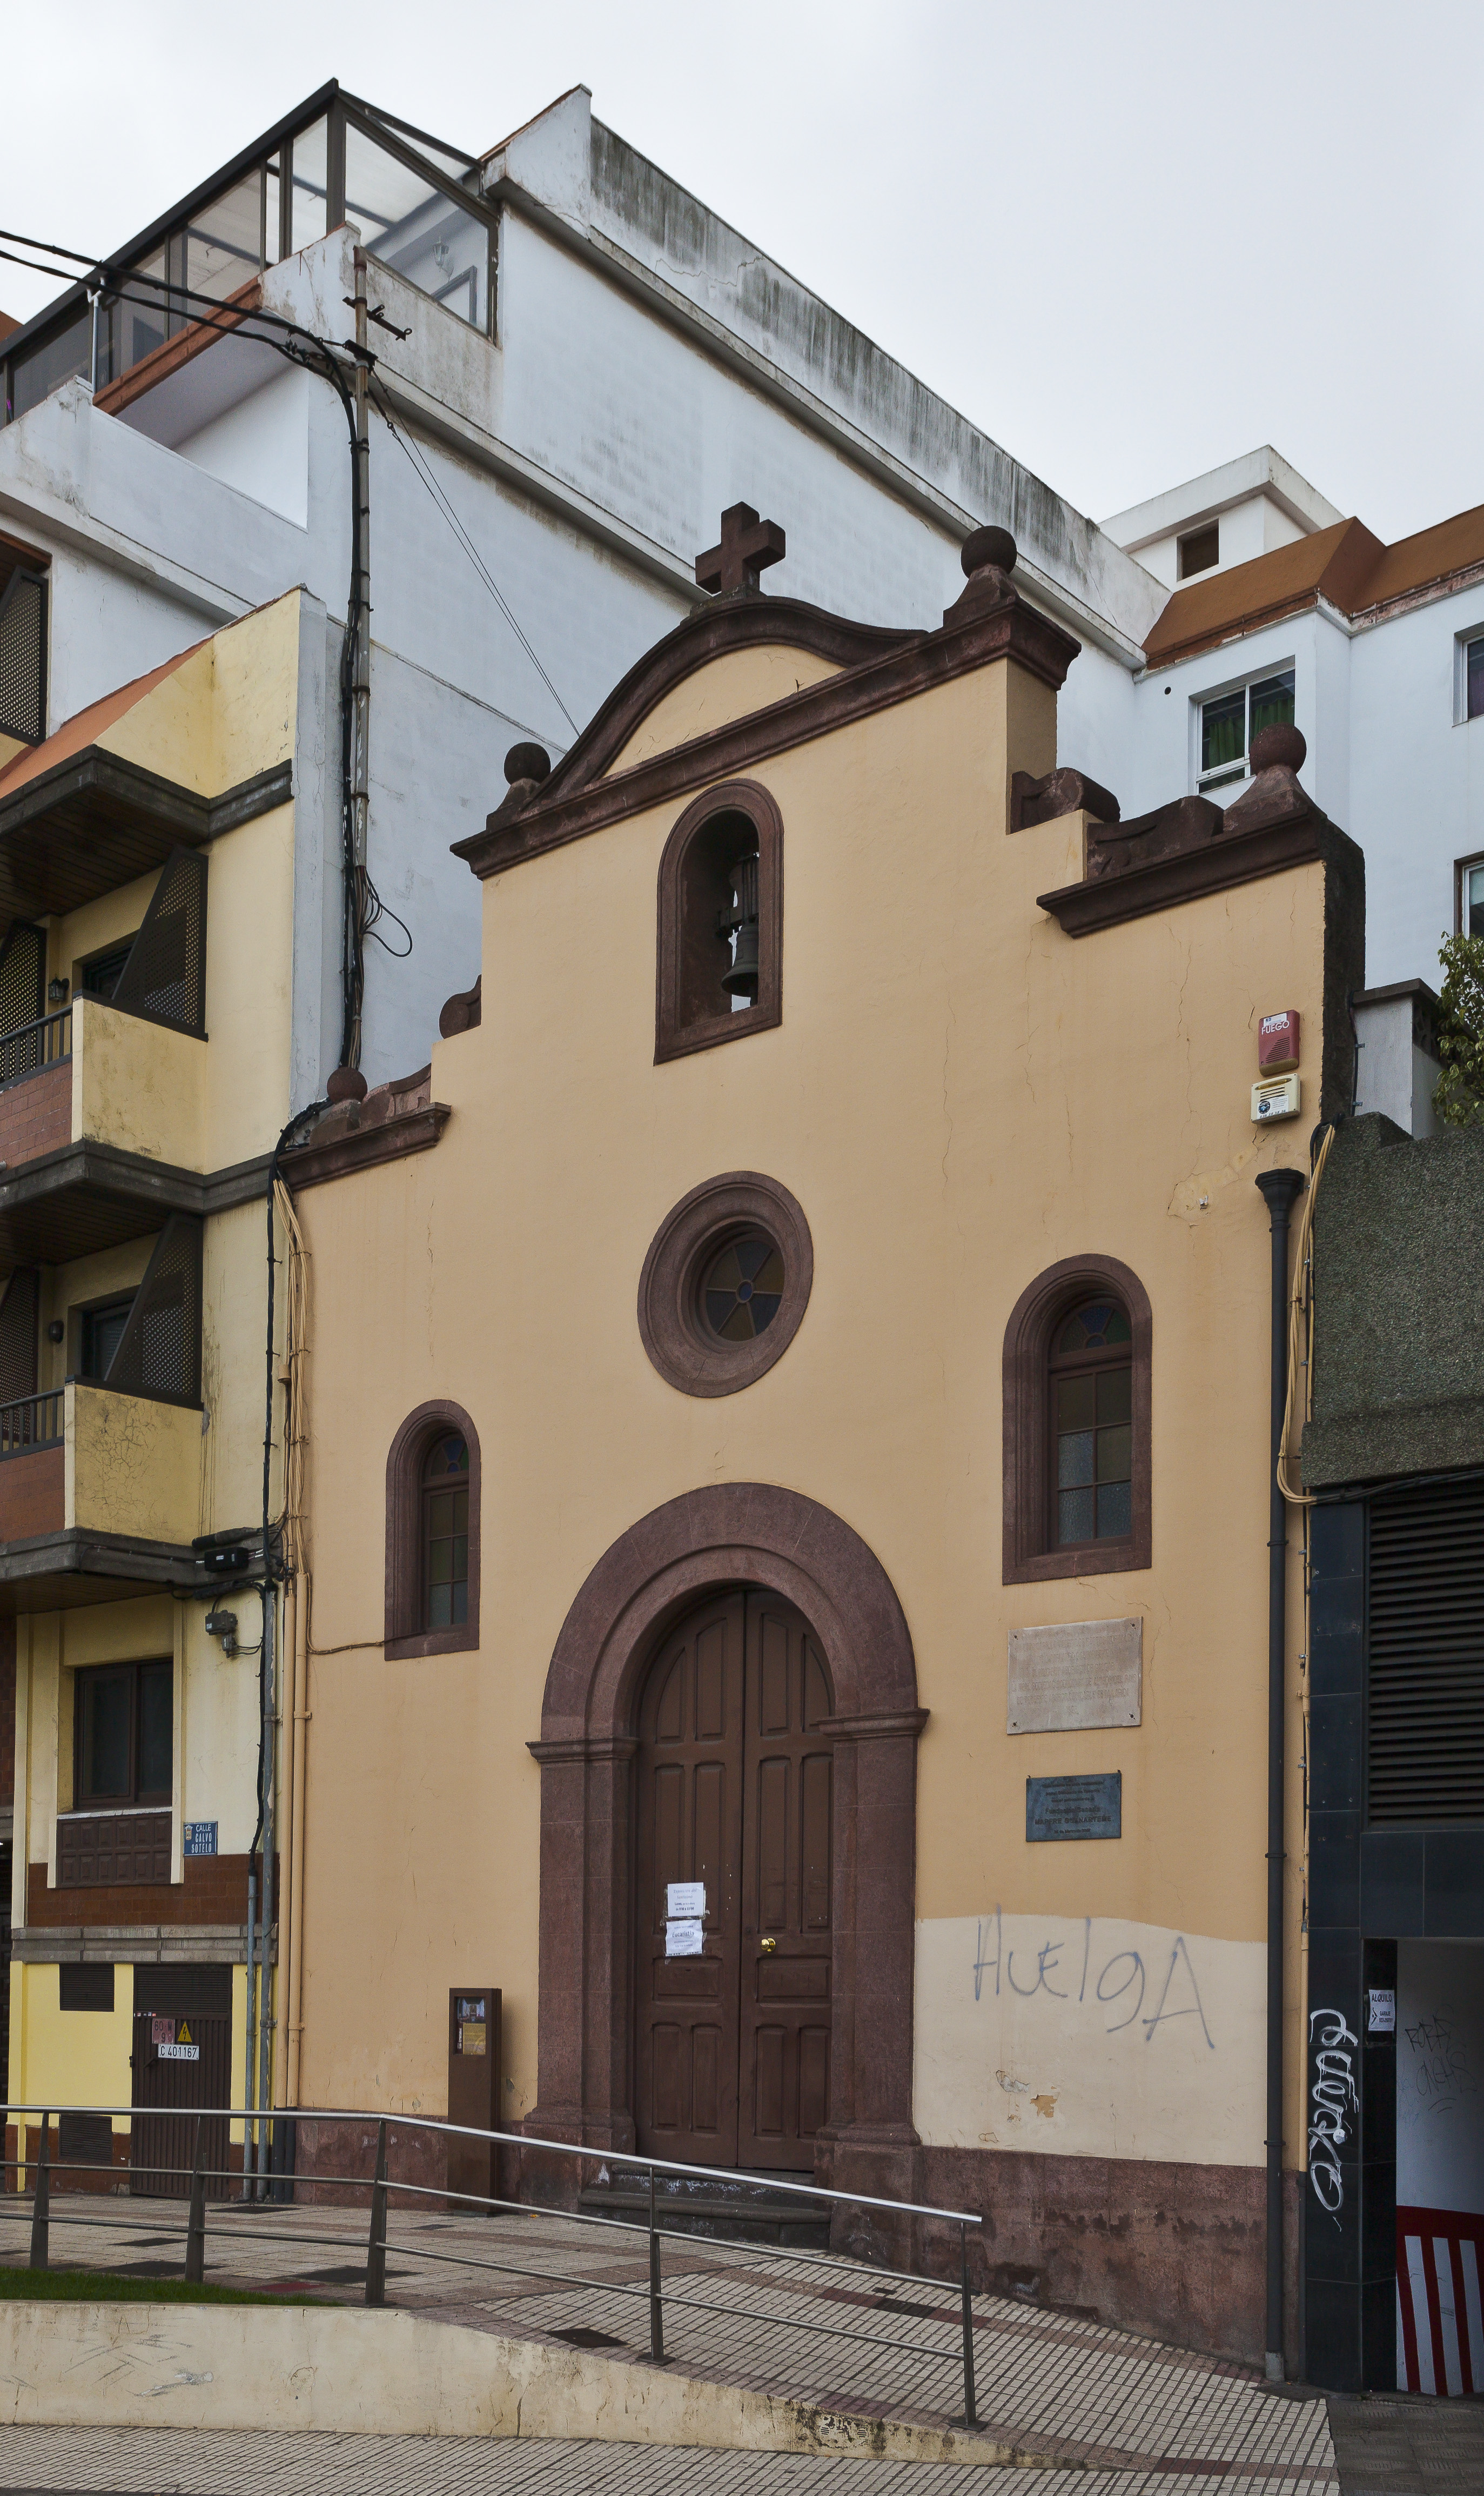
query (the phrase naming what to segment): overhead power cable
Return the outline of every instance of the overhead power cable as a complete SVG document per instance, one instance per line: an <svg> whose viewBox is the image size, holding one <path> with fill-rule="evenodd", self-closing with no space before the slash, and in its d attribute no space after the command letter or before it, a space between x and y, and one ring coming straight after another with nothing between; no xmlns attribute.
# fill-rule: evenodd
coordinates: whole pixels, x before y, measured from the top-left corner
<svg viewBox="0 0 1484 2496"><path fill-rule="evenodd" d="M575 737L579 729L473 540L418 445L404 433L393 415L385 387L373 370L372 392L380 414L458 543Z"/></svg>

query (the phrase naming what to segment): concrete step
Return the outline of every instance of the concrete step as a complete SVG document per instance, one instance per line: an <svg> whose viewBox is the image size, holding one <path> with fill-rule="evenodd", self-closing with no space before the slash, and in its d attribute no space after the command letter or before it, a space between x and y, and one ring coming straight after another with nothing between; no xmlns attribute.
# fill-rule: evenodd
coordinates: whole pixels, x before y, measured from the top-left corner
<svg viewBox="0 0 1484 2496"><path fill-rule="evenodd" d="M823 2251L829 2243L829 2206L771 2189L769 2180L738 2179L735 2184L716 2180L656 2177L656 2217L665 2230L724 2241L752 2242ZM649 2212L648 2170L613 2165L607 2182L594 2182L583 2189L577 2207L584 2213L646 2225Z"/></svg>

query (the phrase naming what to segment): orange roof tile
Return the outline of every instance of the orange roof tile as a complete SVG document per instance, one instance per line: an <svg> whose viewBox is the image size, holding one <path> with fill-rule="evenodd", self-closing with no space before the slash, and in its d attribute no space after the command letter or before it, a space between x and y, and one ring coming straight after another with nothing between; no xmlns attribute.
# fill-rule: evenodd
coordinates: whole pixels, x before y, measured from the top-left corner
<svg viewBox="0 0 1484 2496"><path fill-rule="evenodd" d="M1458 515L1387 548L1355 517L1175 590L1145 642L1146 659L1151 668L1167 664L1314 604L1322 596L1349 616L1371 611L1484 566L1484 505Z"/></svg>

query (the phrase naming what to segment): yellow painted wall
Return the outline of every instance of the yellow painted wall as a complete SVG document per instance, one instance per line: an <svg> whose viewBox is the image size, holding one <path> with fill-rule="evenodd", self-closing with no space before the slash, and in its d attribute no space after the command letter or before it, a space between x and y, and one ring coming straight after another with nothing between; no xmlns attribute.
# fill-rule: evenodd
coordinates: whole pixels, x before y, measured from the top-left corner
<svg viewBox="0 0 1484 2496"><path fill-rule="evenodd" d="M699 668L651 708L610 764L609 774L621 771L754 710L761 709L840 671L834 664L814 654L785 645L762 646Z"/></svg>
<svg viewBox="0 0 1484 2496"><path fill-rule="evenodd" d="M268 1152L289 1112L294 854L292 803L222 834L209 846L205 1043L80 997L74 1002L73 1134L200 1171L220 1170ZM17 1625L15 1923L25 1922L27 1864L43 1864L54 1885L56 1812L72 1804L74 1673L81 1666L167 1653L176 1664L171 1877L180 1880L182 1820L216 1820L221 1853L245 1853L255 1822L260 1602L252 1593L231 1596L245 1651L230 1662L204 1632L205 1601L174 1604L168 1595L20 1619ZM178 1544L213 1527L249 1526L260 1516L266 1258L262 1201L207 1219L203 1269L203 1410L192 1411L75 1385L67 1395L66 1513L68 1524ZM296 592L215 634L100 736L103 747L211 798L294 756L301 605ZM76 1331L57 1348L44 1340L46 1322L140 1280L154 1239L148 1236L45 1273L41 1384L57 1386L77 1360ZM47 970L76 983L81 962L137 931L159 881L153 872L51 922ZM78 2015L58 2012L55 1970L32 1968L17 1985L16 2048L50 2089ZM244 1977L234 1976L235 2022L241 2038Z"/></svg>
<svg viewBox="0 0 1484 2496"><path fill-rule="evenodd" d="M12 1968L11 2037L8 2096L11 2103L60 2109L65 2106L130 2106L133 2095L131 2062L135 1967L127 1960L115 1961L113 2012L65 2012L60 2009L60 1971L57 1963L15 1961ZM232 1969L232 2099L240 2103L246 2005L246 1969L240 1963ZM113 2117L114 2133L127 2133L131 2122L127 2113ZM230 2125L230 2139L240 2143L244 2127L238 2121Z"/></svg>
<svg viewBox="0 0 1484 2496"><path fill-rule="evenodd" d="M1321 1027L1322 873L1316 864L1073 942L1035 900L1082 874L1081 816L1005 836L1008 777L1054 760L1054 702L1005 663L757 766L786 823L783 1026L659 1068L653 1064L656 867L682 797L485 883L483 1024L434 1050L433 1093L453 1110L440 1147L302 1199L315 1276L311 1477L316 1564L306 1908L305 2103L442 2105L447 1986L478 1978L504 1985L510 2114L535 2098L539 1772L527 1754L561 1620L593 1564L645 1512L701 1482L754 1479L786 1484L835 1511L872 1546L904 1603L929 1722L919 1749L917 1914L931 1927L1014 1915L1078 1931L1088 1916L1210 1949L1210 2014L1228 2059L1186 2123L1174 2090L1128 2137L1136 2154L1260 2160L1261 2029L1252 2030L1252 1957L1263 1937L1269 1253L1258 1170L1304 1159L1309 1126L1256 1136L1249 1114L1259 1014L1291 1004L1304 1014L1306 1110L1314 1108ZM1087 1249L1124 1260L1154 1302L1154 1567L1011 1589L1002 1585L1002 1343L1019 1292L1054 1260ZM699 1179L736 1169L767 1171L797 1195L814 1233L814 1295L795 1342L757 1385L727 1399L686 1398L649 1366L634 1321L639 1267L664 1215ZM433 1394L465 1404L483 1451L482 1649L393 1665L381 1658L385 1453L403 1415ZM1145 1722L1140 1732L1007 1737L1005 1654L1012 1627L1142 1615ZM1027 1773L1123 1768L1123 1843L1028 1848L1023 1835ZM919 1952L919 2022L959 2016L974 1977L959 1932ZM1035 2147L1092 2145L1093 2083L1038 2127ZM940 2137L983 2137L979 2083L935 2112ZM985 2016L974 2030L980 2076L1020 2047ZM376 1934L375 2007L348 1932ZM1119 2149L1119 2110L1101 2090L1101 2152ZM1058 2035L1054 2059L1075 2080L1075 2040Z"/></svg>
<svg viewBox="0 0 1484 2496"><path fill-rule="evenodd" d="M132 2099L131 2055L134 1986L131 1963L115 1965L113 2012L61 2012L57 1964L14 1962L12 1970L12 2039L10 2091L12 2102L54 2107L110 2105L128 2107ZM128 2115L114 2118L113 2130L128 2132Z"/></svg>
<svg viewBox="0 0 1484 2496"><path fill-rule="evenodd" d="M288 1114L294 908L294 810L289 803L219 836L208 848L206 1044L114 1011L96 999L76 999L74 1011L74 1134L201 1170L226 1168L268 1149ZM100 746L211 798L293 757L296 715L299 601L295 592L216 633L98 737ZM76 983L83 960L136 933L159 881L150 873L51 923L49 970Z"/></svg>
<svg viewBox="0 0 1484 2496"><path fill-rule="evenodd" d="M73 1139L104 1141L120 1149L198 1171L205 1167L206 1141L204 1128L206 1046L198 1039L116 1009L96 997L82 996L73 1002Z"/></svg>
<svg viewBox="0 0 1484 2496"><path fill-rule="evenodd" d="M66 1389L65 1515L68 1528L132 1536L152 1542L187 1544L199 1534L201 1420L199 1410L121 1393L74 1380Z"/></svg>
<svg viewBox="0 0 1484 2496"><path fill-rule="evenodd" d="M295 590L213 634L97 738L101 747L208 796L215 796L294 754L299 598Z"/></svg>
<svg viewBox="0 0 1484 2496"><path fill-rule="evenodd" d="M135 1290L141 1280L156 1239L153 1234L61 1265L41 1268L40 1327L38 1381L41 1391L60 1387L67 1376L77 1373L81 1352L80 1311L86 1306ZM53 1319L61 1321L66 1330L60 1344L50 1342L48 1328Z"/></svg>

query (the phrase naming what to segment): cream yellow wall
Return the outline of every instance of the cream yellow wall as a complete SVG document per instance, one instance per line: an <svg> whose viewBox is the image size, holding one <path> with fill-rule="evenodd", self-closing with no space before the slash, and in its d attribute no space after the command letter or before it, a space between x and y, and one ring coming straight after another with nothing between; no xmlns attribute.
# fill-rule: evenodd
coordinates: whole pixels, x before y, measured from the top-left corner
<svg viewBox="0 0 1484 2496"><path fill-rule="evenodd" d="M226 1168L268 1149L289 1112L294 897L294 813L292 802L256 817L208 844L206 1044L79 997L74 1007L74 1134L199 1170ZM293 758L296 716L300 599L294 592L214 635L99 736L99 746L209 798ZM51 922L48 970L76 983L82 960L137 932L159 880L152 872Z"/></svg>
<svg viewBox="0 0 1484 2496"><path fill-rule="evenodd" d="M63 2012L60 2007L60 1971L57 1963L13 1961L8 2097L11 2103L57 2109L71 2106L131 2106L133 2095L131 2068L134 1967L130 1961L115 1961L113 2012ZM240 1963L232 1968L232 2094L234 2101L241 2095L240 2066L246 2005L246 1969ZM115 2134L130 2131L128 2113L112 2117ZM234 2122L229 2128L231 2141L241 2142L243 2125Z"/></svg>
<svg viewBox="0 0 1484 2496"><path fill-rule="evenodd" d="M1082 874L1080 816L1005 836L1007 777L1055 756L1051 697L1005 664L757 766L786 823L783 1027L656 1068L653 1062L655 870L683 797L485 883L483 1025L434 1049L433 1094L453 1108L440 1147L302 1199L315 1273L311 1475L316 1564L306 1908L305 2103L441 2104L448 1983L504 1985L510 2113L534 2099L539 1773L527 1756L560 1623L590 1568L636 1517L699 1482L781 1482L840 1513L873 1548L904 1603L929 1722L918 1752L917 1915L930 1926L994 1916L1120 1922L1231 1952L1224 2036L1251 2029L1251 1959L1263 1936L1269 1254L1258 1170L1303 1158L1309 1124L1257 1138L1249 1117L1258 1015L1282 1004L1304 1014L1306 1111L1316 1106L1323 894L1317 864L1073 942L1035 900ZM1154 1564L1150 1571L1005 1589L1002 1582L1001 1346L1014 1299L1045 1265L1083 1249L1123 1259L1153 1300ZM634 1321L638 1270L664 1214L697 1180L736 1168L766 1170L797 1195L814 1233L814 1295L796 1341L758 1384L727 1399L688 1399L649 1366ZM405 1412L434 1394L468 1406L483 1451L482 1650L387 1665L381 1639L385 1451ZM1005 1651L1011 1627L1137 1614L1144 1619L1144 1724L1139 1732L1007 1737ZM1122 1844L1027 1847L1026 1775L1122 1768ZM1232 2073L1226 2113L1211 2098L1169 2154L1260 2159L1249 2075ZM948 1991L973 1980L952 1938L943 1945ZM950 2128L983 2133L961 2105Z"/></svg>
<svg viewBox="0 0 1484 2496"><path fill-rule="evenodd" d="M617 773L748 713L764 708L840 671L834 664L812 653L784 645L767 645L716 661L697 670L653 706L607 768Z"/></svg>
<svg viewBox="0 0 1484 2496"><path fill-rule="evenodd" d="M9 2091L12 2102L54 2108L107 2105L127 2107L132 2102L131 2051L134 1986L132 1964L119 1962L115 1969L112 2012L61 2012L59 1971L57 1964L14 1962L12 1967L11 2057ZM128 2115L114 2118L113 2130L128 2132Z"/></svg>
<svg viewBox="0 0 1484 2496"><path fill-rule="evenodd" d="M205 1045L188 1035L114 1008L98 998L83 995L73 1002L73 1139L106 1142L121 1150L198 1171L204 1168Z"/></svg>
<svg viewBox="0 0 1484 2496"><path fill-rule="evenodd" d="M263 1200L255 1199L206 1222L203 1252L202 1414L196 1417L200 1440L201 1533L261 1525L263 1496L263 1394L267 1286L266 1220ZM276 1516L282 1502L281 1397L275 1406L275 1433L269 1481L272 1511ZM275 1344L283 1347L286 1295L281 1265L275 1300Z"/></svg>
<svg viewBox="0 0 1484 2496"><path fill-rule="evenodd" d="M150 873L106 893L50 922L48 952L48 975L67 978L75 989L80 986L81 968L95 955L119 946L138 932L158 882L158 873Z"/></svg>
<svg viewBox="0 0 1484 2496"><path fill-rule="evenodd" d="M215 796L293 756L295 722L299 600L295 590L211 635L96 739L100 747L207 796Z"/></svg>
<svg viewBox="0 0 1484 2496"><path fill-rule="evenodd" d="M217 837L209 849L204 1043L80 997L73 1005L73 1134L195 1170L217 1171L267 1153L289 1113L294 850L293 806L283 805ZM82 1666L165 1654L175 1661L171 1874L181 1880L183 1821L215 1820L221 1854L245 1854L255 1823L260 1602L254 1594L231 1594L244 1651L231 1661L204 1632L205 1601L174 1604L168 1595L24 1618L17 1623L16 1796L13 1919L24 1925L29 1865L56 1884L56 1812L72 1805L74 1673ZM77 1385L67 1389L66 1514L69 1525L178 1544L212 1528L251 1527L261 1513L266 1243L261 1200L205 1222L201 1412ZM210 798L294 757L300 606L296 593L215 635L100 736L103 747ZM58 1386L77 1357L75 1340L53 1348L44 1334L50 1318L139 1282L154 1241L148 1236L44 1274L41 1384ZM17 1971L15 2046L35 2084L54 2094L83 2016L58 2012L55 1967ZM150 873L50 924L47 970L76 982L79 962L138 930L159 880ZM128 2096L127 2045L120 2080L72 2093ZM236 2036L241 2037L244 1978L234 1976Z"/></svg>
<svg viewBox="0 0 1484 2496"><path fill-rule="evenodd" d="M155 1242L154 1237L144 1237L61 1265L40 1269L40 1331L38 1384L42 1392L61 1386L67 1376L77 1371L80 1357L80 1312L83 1306L135 1290L140 1282ZM60 1320L66 1329L61 1343L50 1342L47 1328L53 1320Z"/></svg>
<svg viewBox="0 0 1484 2496"><path fill-rule="evenodd" d="M19 1618L17 1622L17 1745L13 1919L25 1924L25 1865L45 1863L48 1886L56 1886L56 1813L73 1808L75 1673L84 1667L165 1656L173 1657L175 1701L172 1795L172 1880L181 1878L181 1824L186 1820L217 1821L219 1853L245 1855L254 1834L259 1703L257 1644L261 1637L261 1600L250 1590L237 1589L221 1599L237 1616L240 1652L230 1660L204 1629L207 1600L174 1601L167 1593Z"/></svg>
<svg viewBox="0 0 1484 2496"><path fill-rule="evenodd" d="M188 1545L200 1531L201 1416L198 1410L74 1381L66 1388L65 1459L65 1515L68 1528L132 1537L147 1542Z"/></svg>

